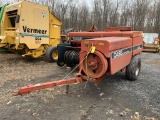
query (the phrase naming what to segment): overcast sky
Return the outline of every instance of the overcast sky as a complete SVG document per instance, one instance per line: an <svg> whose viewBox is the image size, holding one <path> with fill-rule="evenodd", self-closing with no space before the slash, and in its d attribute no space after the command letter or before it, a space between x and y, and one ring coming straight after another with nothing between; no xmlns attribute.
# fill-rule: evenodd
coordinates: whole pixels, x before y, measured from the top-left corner
<svg viewBox="0 0 160 120"><path fill-rule="evenodd" d="M93 2L93 0L82 0L78 1L81 2L85 3L90 6L91 6L91 5ZM9 3L15 1L13 0L0 0L1 1L3 1L5 3ZM58 0L54 0L56 1ZM43 1L44 0L42 0L42 1ZM47 1L48 0L46 0L46 1ZM75 0L75 1L76 1L77 0Z"/></svg>
<svg viewBox="0 0 160 120"><path fill-rule="evenodd" d="M93 0L83 0L84 1L89 5L92 4ZM82 1L82 0L81 0L81 1Z"/></svg>
<svg viewBox="0 0 160 120"><path fill-rule="evenodd" d="M93 2L93 0L80 0L81 2L87 4L88 6L92 6Z"/></svg>

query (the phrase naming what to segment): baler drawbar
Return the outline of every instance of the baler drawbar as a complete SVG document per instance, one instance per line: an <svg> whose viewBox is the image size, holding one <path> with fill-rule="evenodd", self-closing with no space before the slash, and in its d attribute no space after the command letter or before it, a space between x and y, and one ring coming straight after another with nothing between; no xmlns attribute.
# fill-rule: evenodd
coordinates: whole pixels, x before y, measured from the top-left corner
<svg viewBox="0 0 160 120"><path fill-rule="evenodd" d="M16 90L14 91L14 95L20 95L32 92L33 91L34 91L47 88L51 88L56 86L65 85L75 84L86 81L84 80L80 77L74 77L69 79L63 80L58 80L50 82L43 83L32 85L27 86L23 87L18 90Z"/></svg>

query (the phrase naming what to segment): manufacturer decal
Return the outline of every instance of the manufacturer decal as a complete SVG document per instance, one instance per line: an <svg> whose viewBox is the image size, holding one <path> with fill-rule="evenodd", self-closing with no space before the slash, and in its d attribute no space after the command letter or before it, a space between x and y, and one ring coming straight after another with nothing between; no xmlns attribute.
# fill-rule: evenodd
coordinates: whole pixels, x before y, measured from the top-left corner
<svg viewBox="0 0 160 120"><path fill-rule="evenodd" d="M142 45L137 45L139 46L135 46L134 45L133 50L137 50L142 48L144 46Z"/></svg>
<svg viewBox="0 0 160 120"><path fill-rule="evenodd" d="M104 43L99 43L99 46L104 46Z"/></svg>
<svg viewBox="0 0 160 120"><path fill-rule="evenodd" d="M42 16L43 18L47 15L46 14L45 12L42 12Z"/></svg>
<svg viewBox="0 0 160 120"><path fill-rule="evenodd" d="M35 44L40 44L42 39L40 38L42 37L35 37Z"/></svg>
<svg viewBox="0 0 160 120"><path fill-rule="evenodd" d="M82 37L72 37L72 40L82 40Z"/></svg>
<svg viewBox="0 0 160 120"><path fill-rule="evenodd" d="M143 46L141 45L143 44L132 47L123 49L112 53L111 55L112 59L114 59L126 54L127 54L135 50L142 49Z"/></svg>
<svg viewBox="0 0 160 120"><path fill-rule="evenodd" d="M132 51L132 48L125 48L127 49L120 50L113 53L112 54L112 59L114 59L121 56L126 54Z"/></svg>
<svg viewBox="0 0 160 120"><path fill-rule="evenodd" d="M88 47L89 41L85 41L85 47Z"/></svg>
<svg viewBox="0 0 160 120"><path fill-rule="evenodd" d="M26 31L28 33L32 33L45 34L47 33L47 30L36 29L28 28L27 26L23 26L23 30L26 34Z"/></svg>

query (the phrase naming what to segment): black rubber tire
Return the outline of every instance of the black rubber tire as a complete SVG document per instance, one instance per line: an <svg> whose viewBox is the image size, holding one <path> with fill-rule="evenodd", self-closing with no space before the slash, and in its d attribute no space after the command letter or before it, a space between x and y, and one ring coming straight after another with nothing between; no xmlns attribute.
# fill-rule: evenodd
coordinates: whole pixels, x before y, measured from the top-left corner
<svg viewBox="0 0 160 120"><path fill-rule="evenodd" d="M77 64L72 63L69 58L72 52L73 51L66 51L65 56L65 62L68 68L69 67L73 67Z"/></svg>
<svg viewBox="0 0 160 120"><path fill-rule="evenodd" d="M61 67L65 65L65 62L62 60L58 60L57 63L57 65Z"/></svg>
<svg viewBox="0 0 160 120"><path fill-rule="evenodd" d="M67 67L74 67L76 65L73 64L71 64L73 63L69 61L69 55L70 55L72 51L67 51L67 53L65 55L65 62Z"/></svg>
<svg viewBox="0 0 160 120"><path fill-rule="evenodd" d="M53 46L50 46L47 50L45 56L46 54L46 59L50 62L57 62L58 59L58 57L57 58L57 59L53 58L52 54L53 54L54 51L57 51L57 56L59 55L58 54L57 47Z"/></svg>
<svg viewBox="0 0 160 120"><path fill-rule="evenodd" d="M137 80L141 69L141 58L140 60L139 55L134 55L136 56L133 56L131 61L129 65L127 66L126 71L126 76L128 80L133 81Z"/></svg>

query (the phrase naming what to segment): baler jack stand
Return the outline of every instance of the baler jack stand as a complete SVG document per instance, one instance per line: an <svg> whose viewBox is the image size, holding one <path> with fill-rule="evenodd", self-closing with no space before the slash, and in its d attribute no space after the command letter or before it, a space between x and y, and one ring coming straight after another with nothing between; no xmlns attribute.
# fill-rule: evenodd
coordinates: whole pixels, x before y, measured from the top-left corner
<svg viewBox="0 0 160 120"><path fill-rule="evenodd" d="M12 93L15 95L21 95L32 92L33 91L34 91L47 88L51 88L55 86L61 86L66 85L66 93L70 92L69 91L69 85L73 84L77 84L81 82L85 82L87 80L85 80L80 77L74 77L72 78L71 78L63 80L56 80L49 82L41 83L33 85L26 86L22 87L18 90L16 90Z"/></svg>
<svg viewBox="0 0 160 120"><path fill-rule="evenodd" d="M70 93L69 92L69 85L66 85L66 94Z"/></svg>

